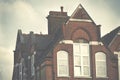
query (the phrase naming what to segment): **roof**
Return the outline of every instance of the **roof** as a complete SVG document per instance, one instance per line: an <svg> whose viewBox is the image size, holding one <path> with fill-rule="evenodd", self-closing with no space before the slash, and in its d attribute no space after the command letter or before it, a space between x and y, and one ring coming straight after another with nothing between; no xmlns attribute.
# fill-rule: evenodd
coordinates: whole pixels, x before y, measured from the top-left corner
<svg viewBox="0 0 120 80"><path fill-rule="evenodd" d="M80 21L91 22L95 23L94 22L87 12L83 7L81 4L79 5L78 6L71 16L69 20L70 21Z"/></svg>
<svg viewBox="0 0 120 80"><path fill-rule="evenodd" d="M118 33L120 33L120 26L118 27L109 33L102 37L102 39L103 43L107 46L109 46L109 45Z"/></svg>
<svg viewBox="0 0 120 80"><path fill-rule="evenodd" d="M49 34L50 35L40 34L35 34L32 32L31 32L28 34L21 33L23 32L20 30L18 30L17 41L16 46L16 50L18 46L18 49L23 48L21 50L25 52L26 52L28 53L26 54L21 54L25 56L30 55L31 54L27 54L29 53L32 46L34 46L34 50L37 50L38 51L38 55L39 59L40 57L42 58L38 60L40 61L44 60L47 55L48 55L50 50L53 49L55 43L56 45L57 41L61 38L62 33L60 29L60 28L55 32L56 33L51 35Z"/></svg>
<svg viewBox="0 0 120 80"><path fill-rule="evenodd" d="M46 49L46 48L50 43L53 39L52 35L36 35L36 37L35 44L37 49Z"/></svg>
<svg viewBox="0 0 120 80"><path fill-rule="evenodd" d="M16 45L16 51L18 49L19 51L20 47L21 47L23 51L28 51L30 48L30 46L34 46L35 48L35 50L43 50L47 48L48 44L51 44L49 43L53 40L53 36L51 35L39 34L35 34L32 32L31 32L28 34L21 33L23 32L20 30L18 30L17 40Z"/></svg>
<svg viewBox="0 0 120 80"><path fill-rule="evenodd" d="M29 46L29 44L34 45L37 50L41 49L39 50L44 49L45 49L52 40L53 37L50 35L46 35L34 34L30 35L32 34L25 34L21 35L23 36L23 43L25 46Z"/></svg>

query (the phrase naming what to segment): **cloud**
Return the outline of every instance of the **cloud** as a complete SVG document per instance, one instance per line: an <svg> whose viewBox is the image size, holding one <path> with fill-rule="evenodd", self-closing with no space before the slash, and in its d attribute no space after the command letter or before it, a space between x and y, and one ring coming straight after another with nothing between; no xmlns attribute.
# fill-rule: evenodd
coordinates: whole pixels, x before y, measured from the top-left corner
<svg viewBox="0 0 120 80"><path fill-rule="evenodd" d="M31 5L24 1L16 1L13 3L0 3L0 27L2 36L0 36L1 37L3 41L7 42L6 45L6 47L9 43L9 45L12 44L12 41L7 41L10 40L11 40L16 37L17 31L18 29L22 29L24 33L25 32L26 34L26 32L28 33L29 31L33 31L37 33L41 32L42 30L45 34L47 32L46 28L47 26L48 25L44 24L45 23L41 20L40 19L41 14L36 11L35 11L34 7L31 6ZM1 41L0 43L1 43L2 45L6 43L4 43ZM41 25L42 24L44 25ZM14 40L15 42L15 39Z"/></svg>
<svg viewBox="0 0 120 80"><path fill-rule="evenodd" d="M11 74L13 70L13 54L10 47L8 50L8 48L4 48L0 46L0 78L3 78L0 80L11 80L12 78L12 74ZM8 74L9 72L9 76L6 76L6 74Z"/></svg>
<svg viewBox="0 0 120 80"><path fill-rule="evenodd" d="M31 31L38 32L43 31L41 30L46 28L40 26L43 26L40 21L41 21L39 16L41 15L36 11L35 10L31 5L24 1L7 2L7 0L5 1L0 3L0 69L1 73L0 75L2 75L2 80L11 80L12 78L13 62L13 51L15 47L16 38L17 32L18 29L22 29L24 33ZM11 73L7 76L6 75L7 73Z"/></svg>
<svg viewBox="0 0 120 80"><path fill-rule="evenodd" d="M33 7L31 5L24 1L17 1L11 4L7 4L6 6L6 2L3 6L5 6L4 10L2 12L2 19L1 17L2 21L1 21L2 23L0 24L4 24L2 25L6 27L4 28L8 28L9 31L14 28L17 29L14 27L18 26L22 26L20 27L16 27L18 28L22 28L27 31L28 29L36 31L35 30L38 32L38 29L37 29L40 25L40 16L39 18L40 14L38 12L37 14L37 10L36 12Z"/></svg>
<svg viewBox="0 0 120 80"><path fill-rule="evenodd" d="M109 5L112 11L118 16L119 16L120 11L119 6L120 0L108 0L110 1L107 0L106 1Z"/></svg>
<svg viewBox="0 0 120 80"><path fill-rule="evenodd" d="M17 1L19 2L14 3L13 8L14 10L15 20L17 20L16 24L22 27L19 28L23 28L22 29L27 31L30 30L28 31L32 30L38 32L39 32L38 29L39 31L38 27L39 29L41 24L40 23L40 16L39 18L40 15L36 12L32 6L25 2Z"/></svg>
<svg viewBox="0 0 120 80"><path fill-rule="evenodd" d="M101 30L101 32L102 36L111 31L120 25L120 21L118 17L120 17L114 13L117 13L115 12L117 11L113 12L115 11L110 7L114 7L113 6L109 6L111 5L105 0L101 0L95 1L97 0L92 0L90 1L86 2L88 3L84 3L84 6L88 13L92 18L94 20L96 24L101 24L102 25ZM117 7L116 9L118 9Z"/></svg>

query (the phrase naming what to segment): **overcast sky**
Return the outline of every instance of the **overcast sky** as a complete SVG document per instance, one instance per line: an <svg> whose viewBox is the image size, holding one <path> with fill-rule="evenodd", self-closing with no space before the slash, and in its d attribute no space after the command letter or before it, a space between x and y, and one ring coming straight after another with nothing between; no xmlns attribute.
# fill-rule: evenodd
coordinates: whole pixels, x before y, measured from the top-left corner
<svg viewBox="0 0 120 80"><path fill-rule="evenodd" d="M11 80L12 78L13 60L13 51L15 48L17 34L17 30L22 28L22 32L25 33L29 33L30 31L34 31L34 33L39 33L41 32L46 34L47 32L47 20L46 18L50 10L51 11L60 11L60 6L64 6L64 11L67 11L69 16L70 16L77 6L81 3L88 13L92 18L95 22L96 24L100 24L102 25L101 30L102 36L107 33L116 28L120 25L120 11L119 6L120 0L0 0L0 80Z"/></svg>

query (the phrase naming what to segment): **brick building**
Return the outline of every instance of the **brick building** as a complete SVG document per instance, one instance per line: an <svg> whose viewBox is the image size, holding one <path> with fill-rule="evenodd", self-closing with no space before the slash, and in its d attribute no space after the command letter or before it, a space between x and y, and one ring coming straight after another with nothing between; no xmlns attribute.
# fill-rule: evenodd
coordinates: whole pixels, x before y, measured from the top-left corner
<svg viewBox="0 0 120 80"><path fill-rule="evenodd" d="M68 13L63 11L63 7L61 7L61 11L60 12L54 11L50 11L48 17L47 16L48 22L48 35L40 34L35 34L32 32L28 33L30 34L25 34L20 30L18 30L16 46L16 48L14 52L14 62L13 79L11 80L120 80L120 73L119 75L120 69L120 27L119 27L107 34L103 37L101 37L100 29L100 25L96 25L94 21L91 18L86 11L82 6L83 5L79 5L70 17L66 14Z"/></svg>

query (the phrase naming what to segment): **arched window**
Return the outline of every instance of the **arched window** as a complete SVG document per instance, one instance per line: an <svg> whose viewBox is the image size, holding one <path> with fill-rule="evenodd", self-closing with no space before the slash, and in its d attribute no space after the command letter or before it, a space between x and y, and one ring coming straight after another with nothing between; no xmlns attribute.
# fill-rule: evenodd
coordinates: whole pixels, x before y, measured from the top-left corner
<svg viewBox="0 0 120 80"><path fill-rule="evenodd" d="M69 72L68 61L68 52L64 51L58 51L57 54L57 72L58 76L69 76Z"/></svg>
<svg viewBox="0 0 120 80"><path fill-rule="evenodd" d="M107 76L106 63L106 57L105 53L101 52L97 52L95 55L96 63L96 77L106 77Z"/></svg>
<svg viewBox="0 0 120 80"><path fill-rule="evenodd" d="M87 43L88 42L82 39L79 39L81 40L76 40L78 41L74 42L73 47L74 61L74 75L75 77L88 76L89 78L90 74L90 54L89 56L90 53L89 48L89 44Z"/></svg>

